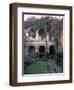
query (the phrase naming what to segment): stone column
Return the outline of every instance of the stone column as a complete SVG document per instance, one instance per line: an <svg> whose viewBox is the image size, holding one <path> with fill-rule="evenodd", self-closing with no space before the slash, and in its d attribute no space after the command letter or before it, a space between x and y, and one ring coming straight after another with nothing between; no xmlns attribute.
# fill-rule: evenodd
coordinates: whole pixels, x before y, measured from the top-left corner
<svg viewBox="0 0 74 90"><path fill-rule="evenodd" d="M37 29L36 31L36 39L35 37L36 41L39 41L39 34Z"/></svg>

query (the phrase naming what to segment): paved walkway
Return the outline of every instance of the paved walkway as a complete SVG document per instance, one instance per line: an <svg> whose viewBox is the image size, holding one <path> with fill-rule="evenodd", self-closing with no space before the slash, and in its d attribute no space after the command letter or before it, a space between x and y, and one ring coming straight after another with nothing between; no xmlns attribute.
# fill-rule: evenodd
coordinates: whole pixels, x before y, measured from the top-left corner
<svg viewBox="0 0 74 90"><path fill-rule="evenodd" d="M62 68L56 64L54 60L53 59L49 59L51 60L48 60L48 71L51 73L61 73L62 72Z"/></svg>

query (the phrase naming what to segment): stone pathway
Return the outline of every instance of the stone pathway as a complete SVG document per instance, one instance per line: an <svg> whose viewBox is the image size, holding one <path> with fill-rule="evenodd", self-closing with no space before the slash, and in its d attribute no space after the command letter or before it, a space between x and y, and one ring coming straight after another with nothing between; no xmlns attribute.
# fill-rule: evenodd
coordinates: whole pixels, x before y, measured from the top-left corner
<svg viewBox="0 0 74 90"><path fill-rule="evenodd" d="M61 73L62 72L62 68L56 64L54 60L52 59L50 60L48 60L48 71L51 73Z"/></svg>

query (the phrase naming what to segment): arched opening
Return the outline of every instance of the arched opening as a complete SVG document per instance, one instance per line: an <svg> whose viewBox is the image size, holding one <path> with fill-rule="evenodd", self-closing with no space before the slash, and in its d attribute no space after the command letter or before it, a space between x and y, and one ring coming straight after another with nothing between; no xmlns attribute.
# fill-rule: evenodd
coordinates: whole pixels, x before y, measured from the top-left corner
<svg viewBox="0 0 74 90"><path fill-rule="evenodd" d="M45 51L45 46L40 46L39 48L39 52L42 53L46 52Z"/></svg>
<svg viewBox="0 0 74 90"><path fill-rule="evenodd" d="M28 50L29 55L33 55L35 52L35 47L34 46L30 46Z"/></svg>
<svg viewBox="0 0 74 90"><path fill-rule="evenodd" d="M45 46L40 46L39 49L39 57L42 58L45 54Z"/></svg>
<svg viewBox="0 0 74 90"><path fill-rule="evenodd" d="M29 37L35 38L36 36L36 31L34 29L30 29L29 33Z"/></svg>
<svg viewBox="0 0 74 90"><path fill-rule="evenodd" d="M44 30L45 29L40 29L39 31L39 35L43 41L43 39L44 39L46 34Z"/></svg>
<svg viewBox="0 0 74 90"><path fill-rule="evenodd" d="M51 55L55 55L55 47L53 45L49 47L49 54Z"/></svg>

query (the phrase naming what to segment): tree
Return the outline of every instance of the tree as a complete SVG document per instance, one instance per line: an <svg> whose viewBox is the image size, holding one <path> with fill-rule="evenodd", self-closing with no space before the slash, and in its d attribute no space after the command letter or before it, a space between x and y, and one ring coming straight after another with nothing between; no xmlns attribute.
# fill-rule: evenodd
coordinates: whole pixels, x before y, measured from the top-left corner
<svg viewBox="0 0 74 90"><path fill-rule="evenodd" d="M54 36L52 37L57 38L58 38L59 34L60 35L63 25L63 19L59 20L61 19L51 17L49 16L45 17L38 18L32 17L34 18L30 17L32 18L26 20L25 22L24 20L24 28L26 29L30 27L31 28L35 30L40 29L38 30L42 30L42 28L45 32L46 34L48 32L50 37Z"/></svg>

